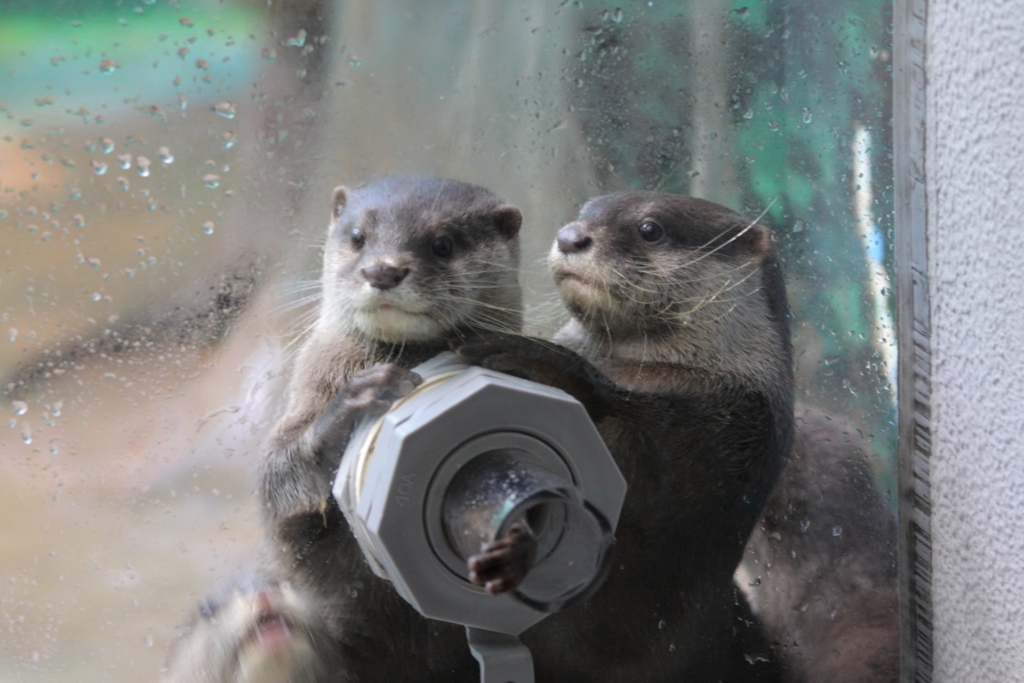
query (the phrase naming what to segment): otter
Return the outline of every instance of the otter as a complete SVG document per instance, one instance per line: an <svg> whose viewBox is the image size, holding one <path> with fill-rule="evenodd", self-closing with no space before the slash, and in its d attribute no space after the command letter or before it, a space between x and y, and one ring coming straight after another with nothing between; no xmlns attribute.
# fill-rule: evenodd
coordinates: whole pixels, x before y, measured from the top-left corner
<svg viewBox="0 0 1024 683"><path fill-rule="evenodd" d="M746 558L736 577L788 667L787 682L894 683L899 680L899 608L896 587L897 556L895 520L875 485L865 441L854 426L811 407L798 405L796 412L796 436L793 452L748 542Z"/></svg>
<svg viewBox="0 0 1024 683"><path fill-rule="evenodd" d="M515 333L522 327L521 296L518 283L520 211L484 188L457 181L409 176L386 179L357 189L336 189L323 261L321 305L315 327L296 355L286 414L273 429L261 472L260 496L268 541L268 573L292 582L318 605L325 627L334 640L338 674L353 680L472 680L478 672L461 627L425 619L406 603L388 582L374 575L331 493L333 478L356 421L367 414L383 412L395 399L410 392L421 380L408 369L459 343L493 332ZM525 529L491 550L508 559L507 567L494 571L480 565L478 583L490 583L491 592L507 591L517 583L517 561L533 538Z"/></svg>
<svg viewBox="0 0 1024 683"><path fill-rule="evenodd" d="M161 673L161 683L326 683L337 679L337 649L317 609L308 596L291 585L266 576L251 576L237 579L202 599L187 623L177 629Z"/></svg>
<svg viewBox="0 0 1024 683"><path fill-rule="evenodd" d="M770 230L719 205L691 197L639 191L597 197L585 203L578 218L560 230L549 256L550 268L571 318L551 342L509 336L458 347L462 359L564 389L583 403L624 474L629 487L617 531L613 569L604 586L576 610L553 615L521 636L533 653L538 681L777 681L782 673L763 631L732 579L749 536L791 448L793 436L793 378L787 302L781 270L773 254Z"/></svg>

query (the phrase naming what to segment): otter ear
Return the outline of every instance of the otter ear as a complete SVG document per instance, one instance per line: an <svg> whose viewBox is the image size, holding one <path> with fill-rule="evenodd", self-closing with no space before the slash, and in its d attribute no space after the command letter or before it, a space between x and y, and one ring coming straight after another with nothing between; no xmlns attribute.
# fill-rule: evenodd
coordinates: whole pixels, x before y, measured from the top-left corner
<svg viewBox="0 0 1024 683"><path fill-rule="evenodd" d="M332 211L331 222L333 222L340 218L344 210L348 200L349 190L344 186L339 186L334 189L332 204Z"/></svg>
<svg viewBox="0 0 1024 683"><path fill-rule="evenodd" d="M754 224L745 229L737 240L739 244L745 251L758 258L762 258L768 255L772 248L772 233L770 229L759 224Z"/></svg>
<svg viewBox="0 0 1024 683"><path fill-rule="evenodd" d="M522 217L521 213L516 207L509 205L502 205L495 210L495 220L496 226L500 234L507 239L512 239L516 237L520 229L522 222Z"/></svg>

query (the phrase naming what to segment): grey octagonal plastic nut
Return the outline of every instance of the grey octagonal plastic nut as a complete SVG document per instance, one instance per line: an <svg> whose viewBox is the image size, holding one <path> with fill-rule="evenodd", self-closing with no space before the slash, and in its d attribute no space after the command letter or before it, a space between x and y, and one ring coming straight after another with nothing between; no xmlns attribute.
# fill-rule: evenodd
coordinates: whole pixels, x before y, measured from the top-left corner
<svg viewBox="0 0 1024 683"><path fill-rule="evenodd" d="M391 580L399 593L425 616L514 636L583 596L603 580L601 573L626 492L626 483L583 406L561 390L462 363L448 352L414 369L426 379L414 394L396 403L383 418L360 426L347 448L333 490L375 572ZM515 594L490 595L468 581L465 557L477 539L462 538L480 525L451 523L452 515L485 515L487 504L505 515L493 527L498 536L517 515L526 515L539 539L536 562Z"/></svg>

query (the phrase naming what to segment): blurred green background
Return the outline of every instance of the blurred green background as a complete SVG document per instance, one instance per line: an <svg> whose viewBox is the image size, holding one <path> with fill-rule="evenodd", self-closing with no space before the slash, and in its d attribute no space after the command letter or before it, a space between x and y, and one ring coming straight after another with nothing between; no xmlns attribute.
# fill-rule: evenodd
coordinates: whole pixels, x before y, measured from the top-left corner
<svg viewBox="0 0 1024 683"><path fill-rule="evenodd" d="M7 2L0 4L0 364L5 425L0 437L0 681L154 680L174 626L202 591L256 561L259 531L252 491L260 440L275 417L296 321L310 306L291 293L316 276L331 187L408 170L457 177L492 187L524 210L524 285L531 331L550 334L562 318L542 261L555 232L589 196L630 187L689 193L727 204L771 225L784 264L793 313L798 399L856 423L871 446L880 490L895 504L895 344L892 316L892 3L873 0L632 2L387 0L380 2L166 0Z"/></svg>

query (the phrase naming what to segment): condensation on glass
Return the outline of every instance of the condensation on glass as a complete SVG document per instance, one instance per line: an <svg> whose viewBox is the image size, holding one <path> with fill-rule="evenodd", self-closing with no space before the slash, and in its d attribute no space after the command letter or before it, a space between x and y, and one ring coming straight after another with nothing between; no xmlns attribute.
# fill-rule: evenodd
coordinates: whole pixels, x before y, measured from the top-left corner
<svg viewBox="0 0 1024 683"><path fill-rule="evenodd" d="M792 304L798 403L807 447L843 453L832 481L861 477L883 503L866 536L827 509L822 517L793 515L763 533L736 576L756 604L771 581L771 554L803 532L835 559L851 549L872 556L874 586L895 587L895 355L892 279L891 4L880 0L561 2L282 2L143 0L118 4L8 2L0 30L0 365L4 425L0 425L0 630L0 679L32 681L154 679L173 630L200 594L256 562L260 533L253 488L262 440L280 409L285 367L314 310L319 247L328 219L330 189L412 170L487 185L522 209L527 326L536 335L550 334L563 318L542 260L555 233L590 196L631 187L681 192L723 203L773 227ZM800 614L829 603L825 588L788 606Z"/></svg>

